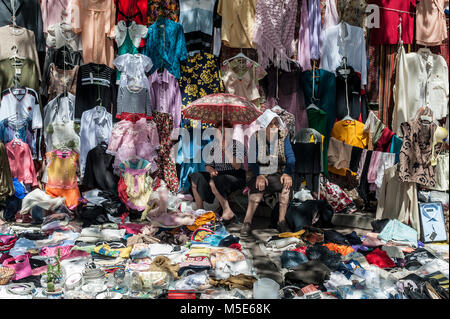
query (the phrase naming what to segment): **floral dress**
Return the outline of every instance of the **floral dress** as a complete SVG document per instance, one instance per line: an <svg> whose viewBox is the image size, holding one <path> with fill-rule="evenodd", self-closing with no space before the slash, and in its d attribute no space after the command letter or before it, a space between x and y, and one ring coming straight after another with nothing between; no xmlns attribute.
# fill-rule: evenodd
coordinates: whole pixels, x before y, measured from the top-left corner
<svg viewBox="0 0 450 319"><path fill-rule="evenodd" d="M157 129L159 134L160 142L160 148L158 152L158 158L156 162L159 168L158 173L158 177L166 182L168 189L173 192L176 193L178 189L179 185L177 176L176 165L174 161L170 156L170 153L173 145L172 140L170 136L173 128L173 119L172 115L167 113L155 112L155 121Z"/></svg>

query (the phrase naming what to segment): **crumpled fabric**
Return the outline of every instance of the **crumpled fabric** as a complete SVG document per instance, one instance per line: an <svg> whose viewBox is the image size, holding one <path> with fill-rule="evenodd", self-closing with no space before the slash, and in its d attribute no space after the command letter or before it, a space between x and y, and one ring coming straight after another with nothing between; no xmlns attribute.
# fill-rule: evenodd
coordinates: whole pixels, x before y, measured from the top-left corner
<svg viewBox="0 0 450 319"><path fill-rule="evenodd" d="M70 245L68 246L60 246L48 247L44 247L40 250L39 254L40 256L53 257L57 256L58 250L59 248L60 252L60 256L62 257L67 255L70 254L71 251L74 246Z"/></svg>
<svg viewBox="0 0 450 319"><path fill-rule="evenodd" d="M249 290L253 289L253 285L257 280L255 277L247 275L241 274L235 276L231 276L224 280L216 280L212 278L209 279L209 283L214 286L217 287L225 287L229 289L230 290L236 288L244 290Z"/></svg>
<svg viewBox="0 0 450 319"><path fill-rule="evenodd" d="M344 256L352 252L354 252L354 249L350 246L334 244L335 243L330 243L322 245L326 247L330 250L338 253Z"/></svg>
<svg viewBox="0 0 450 319"><path fill-rule="evenodd" d="M380 268L394 268L397 266L396 265L393 261L387 254L385 251L381 250L377 247L376 249L367 255L365 256L368 262L377 266Z"/></svg>
<svg viewBox="0 0 450 319"><path fill-rule="evenodd" d="M195 231L196 229L201 227L208 223L214 223L216 219L216 216L214 212L210 211L196 218L193 225L191 225L185 226L191 231Z"/></svg>
<svg viewBox="0 0 450 319"><path fill-rule="evenodd" d="M308 262L308 258L303 254L299 252L295 251L284 251L280 257L281 261L282 267L288 269L292 269L303 263Z"/></svg>
<svg viewBox="0 0 450 319"><path fill-rule="evenodd" d="M298 266L291 272L285 273L285 282L293 284L309 284L320 285L329 280L331 271L325 264L320 261L316 260L312 260Z"/></svg>
<svg viewBox="0 0 450 319"><path fill-rule="evenodd" d="M310 247L306 250L306 256L307 256L309 260L316 260L320 261L325 265L331 270L333 271L338 269L341 261L341 254L332 251L327 248L327 247L319 245L315 245Z"/></svg>
<svg viewBox="0 0 450 319"><path fill-rule="evenodd" d="M392 241L394 242L398 242L409 245L414 248L418 247L417 238L418 240L418 234L416 230L404 224L397 220L390 220L387 225L383 228L382 232L378 236L378 238L386 242Z"/></svg>
<svg viewBox="0 0 450 319"><path fill-rule="evenodd" d="M167 272L176 280L179 278L178 273L180 266L178 265L172 265L170 259L164 256L158 256L153 259L153 261L149 267L149 271L163 271Z"/></svg>
<svg viewBox="0 0 450 319"><path fill-rule="evenodd" d="M100 246L96 246L93 251L97 254L110 257L114 257L129 258L132 248L133 247L130 247L115 249L110 248L110 246L106 244Z"/></svg>

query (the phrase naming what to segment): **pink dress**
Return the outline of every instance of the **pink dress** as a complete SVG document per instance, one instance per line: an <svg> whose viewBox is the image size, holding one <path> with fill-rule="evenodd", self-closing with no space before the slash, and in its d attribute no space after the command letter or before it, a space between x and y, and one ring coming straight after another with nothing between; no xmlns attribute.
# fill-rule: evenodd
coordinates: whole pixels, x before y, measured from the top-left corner
<svg viewBox="0 0 450 319"><path fill-rule="evenodd" d="M108 146L107 153L115 156L115 161L113 165L116 172L119 172L118 167L121 162L136 159L144 159L151 163L151 171L152 173L158 169L158 167L155 161L158 155L157 151L160 146L157 128L154 122L149 122L147 123L145 118L142 118L135 123L125 120L123 120L115 124L112 132L110 141Z"/></svg>

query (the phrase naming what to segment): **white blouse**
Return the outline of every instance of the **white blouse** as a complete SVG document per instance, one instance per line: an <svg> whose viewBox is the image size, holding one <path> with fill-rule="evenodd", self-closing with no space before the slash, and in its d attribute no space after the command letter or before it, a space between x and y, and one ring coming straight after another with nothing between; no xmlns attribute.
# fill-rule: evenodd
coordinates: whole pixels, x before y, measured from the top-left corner
<svg viewBox="0 0 450 319"><path fill-rule="evenodd" d="M400 126L402 122L406 122L415 118L417 111L422 107L429 107L433 112L433 120L439 120L446 117L448 113L449 89L448 67L445 59L441 56L436 54L432 54L429 49L423 48L416 52L406 54L404 48L401 46L398 59L396 80L394 88L394 108L392 124L393 131L399 136L402 134Z"/></svg>
<svg viewBox="0 0 450 319"><path fill-rule="evenodd" d="M150 71L153 66L153 64L150 58L144 55L140 54L125 54L117 57L114 61L114 65L121 74L119 86L124 87L122 86L136 87L134 88L141 87L147 88L150 92L149 87L148 80L145 73Z"/></svg>
<svg viewBox="0 0 450 319"><path fill-rule="evenodd" d="M33 119L32 120L32 129L37 129L42 128L42 119L39 102L37 97L37 93L33 90L29 88L23 89L11 89L11 88L6 90L9 92L4 94L1 100L0 109L0 121L1 121L7 118L15 117L17 116L16 120L21 120L29 118Z"/></svg>
<svg viewBox="0 0 450 319"><path fill-rule="evenodd" d="M116 34L115 37L118 47L122 46L125 40L128 31L128 33L130 38L133 44L138 49L142 38L146 37L148 30L147 26L136 24L136 21L132 21L131 25L127 27L126 22L122 20L117 23L115 27Z"/></svg>
<svg viewBox="0 0 450 319"><path fill-rule="evenodd" d="M83 112L81 119L80 136L81 143L80 150L80 172L83 177L85 168L87 155L90 150L94 148L102 142L108 144L110 139L113 125L112 122L112 115L102 106L97 106L87 111Z"/></svg>
<svg viewBox="0 0 450 319"><path fill-rule="evenodd" d="M68 24L61 23L57 23L49 26L47 30L48 30L46 41L47 46L49 47L58 49L65 45L69 47L74 51L82 51L81 37L73 32L71 26Z"/></svg>
<svg viewBox="0 0 450 319"><path fill-rule="evenodd" d="M356 72L361 73L361 85L367 85L367 79L366 46L365 44L364 33L362 28L350 25L345 22L342 22L334 26L329 27L321 33L322 40L321 55L320 68L335 73L336 69L342 64L342 58L347 56L347 65L352 66Z"/></svg>

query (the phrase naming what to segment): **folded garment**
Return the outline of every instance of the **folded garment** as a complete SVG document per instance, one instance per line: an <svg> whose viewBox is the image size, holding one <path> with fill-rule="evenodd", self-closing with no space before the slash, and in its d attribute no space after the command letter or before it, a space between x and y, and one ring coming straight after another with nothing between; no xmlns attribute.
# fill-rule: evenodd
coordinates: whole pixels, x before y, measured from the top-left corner
<svg viewBox="0 0 450 319"><path fill-rule="evenodd" d="M383 246L382 249L383 251L387 251L386 252L390 258L405 258L405 256L401 248L397 246Z"/></svg>
<svg viewBox="0 0 450 319"><path fill-rule="evenodd" d="M94 248L93 252L97 254L110 257L114 257L129 258L132 247L112 249L109 245L105 244L104 245L98 246Z"/></svg>
<svg viewBox="0 0 450 319"><path fill-rule="evenodd" d="M80 237L76 240L79 241L90 241L88 242L95 241L118 241L124 238L126 231L125 229L115 230L117 229L99 229L91 227L87 228L83 228Z"/></svg>
<svg viewBox="0 0 450 319"><path fill-rule="evenodd" d="M414 248L418 247L418 234L416 230L404 224L397 220L390 220L387 225L383 228L382 232L378 236L378 238L386 242L393 241L393 242L406 244Z"/></svg>
<svg viewBox="0 0 450 319"><path fill-rule="evenodd" d="M330 250L338 253L344 256L352 252L354 252L354 250L351 246L334 244L335 243L330 243L322 245L326 247Z"/></svg>

